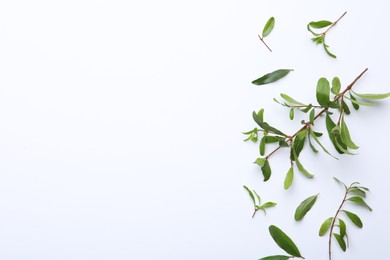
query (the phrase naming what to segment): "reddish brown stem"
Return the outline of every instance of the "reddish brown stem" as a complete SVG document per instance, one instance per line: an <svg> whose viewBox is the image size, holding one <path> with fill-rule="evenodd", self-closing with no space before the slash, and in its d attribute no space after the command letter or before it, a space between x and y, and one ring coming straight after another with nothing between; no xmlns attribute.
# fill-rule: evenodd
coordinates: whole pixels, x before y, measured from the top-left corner
<svg viewBox="0 0 390 260"><path fill-rule="evenodd" d="M262 43L267 47L270 52L272 52L271 48L269 47L260 35L258 35L259 38Z"/></svg>
<svg viewBox="0 0 390 260"><path fill-rule="evenodd" d="M344 12L342 16L341 16L333 23L332 24L324 33L321 33L324 35L332 28L348 13L346 12Z"/></svg>

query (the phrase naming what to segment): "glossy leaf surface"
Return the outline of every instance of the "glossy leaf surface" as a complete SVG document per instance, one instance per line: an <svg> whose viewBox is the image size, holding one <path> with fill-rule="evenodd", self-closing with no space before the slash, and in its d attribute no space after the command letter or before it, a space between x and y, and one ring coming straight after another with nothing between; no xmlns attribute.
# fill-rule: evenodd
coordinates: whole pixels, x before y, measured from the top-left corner
<svg viewBox="0 0 390 260"><path fill-rule="evenodd" d="M274 17L270 17L263 29L262 36L263 38L269 35L273 29L275 24L275 19Z"/></svg>
<svg viewBox="0 0 390 260"><path fill-rule="evenodd" d="M252 84L257 85L263 85L267 84L280 80L292 71L291 69L281 69L274 71L263 76L253 81L252 80Z"/></svg>
<svg viewBox="0 0 390 260"><path fill-rule="evenodd" d="M291 255L297 257L301 257L301 254L294 242L291 239L291 238L286 235L282 230L277 227L273 225L269 226L269 231L276 244L286 252Z"/></svg>
<svg viewBox="0 0 390 260"><path fill-rule="evenodd" d="M300 203L295 212L295 216L294 216L296 221L300 221L307 213L313 206L317 200L318 194L310 197L309 197Z"/></svg>

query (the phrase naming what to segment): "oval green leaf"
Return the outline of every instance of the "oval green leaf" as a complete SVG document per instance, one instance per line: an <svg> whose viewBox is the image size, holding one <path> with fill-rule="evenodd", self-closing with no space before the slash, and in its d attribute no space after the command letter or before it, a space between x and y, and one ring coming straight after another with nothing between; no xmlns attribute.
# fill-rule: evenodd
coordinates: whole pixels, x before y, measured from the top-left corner
<svg viewBox="0 0 390 260"><path fill-rule="evenodd" d="M294 177L294 172L293 167L290 167L290 168L287 173L284 181L284 189L289 189L292 184Z"/></svg>
<svg viewBox="0 0 390 260"><path fill-rule="evenodd" d="M362 228L363 226L363 224L360 218L355 214L351 212L344 210L343 211L347 216L357 227Z"/></svg>
<svg viewBox="0 0 390 260"><path fill-rule="evenodd" d="M342 116L341 125L341 139L342 141L348 148L353 149L357 149L359 148L352 140L350 136L349 130L345 122L344 117L345 116Z"/></svg>
<svg viewBox="0 0 390 260"><path fill-rule="evenodd" d="M332 23L332 22L325 20L321 20L319 21L314 21L309 23L309 26L313 28L318 29L326 27L331 25Z"/></svg>
<svg viewBox="0 0 390 260"><path fill-rule="evenodd" d="M275 24L275 19L274 17L270 17L263 29L262 36L263 38L269 35L273 29Z"/></svg>
<svg viewBox="0 0 390 260"><path fill-rule="evenodd" d="M317 83L316 96L317 100L320 105L327 108L330 101L330 84L328 80L325 78L323 77L319 79Z"/></svg>
<svg viewBox="0 0 390 260"><path fill-rule="evenodd" d="M291 255L295 257L302 257L300 252L295 244L291 239L291 238L286 235L282 230L277 227L273 225L269 226L269 231L276 244L286 252Z"/></svg>
<svg viewBox="0 0 390 260"><path fill-rule="evenodd" d="M291 69L280 69L267 74L253 81L252 80L252 84L257 85L263 85L271 83L279 80L284 77L293 70Z"/></svg>
<svg viewBox="0 0 390 260"><path fill-rule="evenodd" d="M321 226L319 232L319 236L324 236L327 232L328 231L333 220L333 217L330 217L324 221Z"/></svg>
<svg viewBox="0 0 390 260"><path fill-rule="evenodd" d="M343 237L340 237L342 236L336 233L333 233L333 234L335 237L341 249L345 252L346 250L346 244Z"/></svg>
<svg viewBox="0 0 390 260"><path fill-rule="evenodd" d="M306 199L300 203L295 212L295 219L296 221L300 221L313 206L317 200L318 194L317 194Z"/></svg>
<svg viewBox="0 0 390 260"><path fill-rule="evenodd" d="M339 78L338 77L334 77L332 81L332 85L331 92L336 95L340 93L341 87L341 83Z"/></svg>
<svg viewBox="0 0 390 260"><path fill-rule="evenodd" d="M265 160L264 164L261 168L264 179L264 181L268 181L271 175L271 170L270 165L268 160Z"/></svg>
<svg viewBox="0 0 390 260"><path fill-rule="evenodd" d="M390 91L389 93L377 94L359 94L355 92L354 93L354 94L362 98L366 99L375 100L384 99L390 97Z"/></svg>
<svg viewBox="0 0 390 260"><path fill-rule="evenodd" d="M289 116L290 120L293 120L294 118L294 108L291 108L289 112Z"/></svg>
<svg viewBox="0 0 390 260"><path fill-rule="evenodd" d="M365 207L371 211L372 211L372 209L361 197L357 196L354 196L347 199L347 200L351 202L355 203L359 205L361 205Z"/></svg>
<svg viewBox="0 0 390 260"><path fill-rule="evenodd" d="M346 234L346 226L345 222L341 219L337 219L339 220L339 223L340 235L343 239Z"/></svg>

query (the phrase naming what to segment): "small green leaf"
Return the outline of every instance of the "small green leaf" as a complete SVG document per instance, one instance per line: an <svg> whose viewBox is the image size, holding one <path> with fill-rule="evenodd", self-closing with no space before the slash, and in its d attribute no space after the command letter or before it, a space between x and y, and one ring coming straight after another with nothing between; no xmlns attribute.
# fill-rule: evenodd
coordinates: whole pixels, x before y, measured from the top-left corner
<svg viewBox="0 0 390 260"><path fill-rule="evenodd" d="M317 200L318 194L317 194L306 199L300 203L295 212L295 219L296 221L300 221L313 206Z"/></svg>
<svg viewBox="0 0 390 260"><path fill-rule="evenodd" d="M352 187L349 192L352 194L358 195L358 196L362 197L366 197L366 191L358 187Z"/></svg>
<svg viewBox="0 0 390 260"><path fill-rule="evenodd" d="M300 154L303 149L305 142L307 134L307 130L306 128L297 133L296 137L294 138L293 147L294 152L295 150L296 156L297 157L299 157ZM293 157L290 159L295 160L295 158L294 156L290 156Z"/></svg>
<svg viewBox="0 0 390 260"><path fill-rule="evenodd" d="M304 106L306 105L294 99L286 94L282 93L280 95L283 99L292 104L303 106Z"/></svg>
<svg viewBox="0 0 390 260"><path fill-rule="evenodd" d="M265 144L266 146L265 140L265 136L263 136L260 141L259 147L259 151L261 156L264 156L265 152Z"/></svg>
<svg viewBox="0 0 390 260"><path fill-rule="evenodd" d="M253 81L252 80L252 84L257 85L262 85L271 83L281 79L281 78L285 77L288 73L292 71L292 69L280 69L267 74Z"/></svg>
<svg viewBox="0 0 390 260"><path fill-rule="evenodd" d="M270 165L268 160L265 160L264 164L261 168L263 176L264 176L264 181L268 181L271 175L271 170Z"/></svg>
<svg viewBox="0 0 390 260"><path fill-rule="evenodd" d="M332 23L332 22L325 20L321 20L319 21L314 21L309 23L309 26L313 28L318 29L326 27L331 25Z"/></svg>
<svg viewBox="0 0 390 260"><path fill-rule="evenodd" d="M277 227L273 225L269 226L269 231L276 244L286 252L291 255L295 257L302 257L300 252L295 244L291 239L291 238L286 235L282 230Z"/></svg>
<svg viewBox="0 0 390 260"><path fill-rule="evenodd" d="M292 149L294 158L298 169L303 175L309 178L313 178L315 176L311 174L303 167L303 166L298 159L298 158L294 149Z"/></svg>
<svg viewBox="0 0 390 260"><path fill-rule="evenodd" d="M310 124L313 125L314 125L315 117L315 109L313 108L310 113Z"/></svg>
<svg viewBox="0 0 390 260"><path fill-rule="evenodd" d="M261 209L267 209L273 207L277 205L277 203L273 202L267 202L265 203L258 208Z"/></svg>
<svg viewBox="0 0 390 260"><path fill-rule="evenodd" d="M346 102L343 101L342 103L343 109L345 113L345 114L349 115L351 113L349 108Z"/></svg>
<svg viewBox="0 0 390 260"><path fill-rule="evenodd" d="M270 256L259 259L260 260L287 260L291 258L290 256L278 255L273 255L275 256Z"/></svg>
<svg viewBox="0 0 390 260"><path fill-rule="evenodd" d="M310 130L310 134L317 143L323 150L323 151L332 157L338 160L338 158L332 155L322 144L312 130L311 132Z"/></svg>
<svg viewBox="0 0 390 260"><path fill-rule="evenodd" d="M333 217L330 217L324 221L321 226L319 232L319 236L324 236L327 232L328 231L333 220Z"/></svg>
<svg viewBox="0 0 390 260"><path fill-rule="evenodd" d="M342 116L341 125L341 139L346 146L351 149L357 149L359 148L351 139L348 127L347 126L344 119L344 116Z"/></svg>
<svg viewBox="0 0 390 260"><path fill-rule="evenodd" d="M353 102L351 102L353 107L354 107L355 110L358 110L359 109L359 105ZM356 99L350 92L350 98L351 100L356 101Z"/></svg>
<svg viewBox="0 0 390 260"><path fill-rule="evenodd" d="M341 83L339 78L338 77L334 77L332 81L332 85L331 92L336 95L340 93L341 87Z"/></svg>
<svg viewBox="0 0 390 260"><path fill-rule="evenodd" d="M342 210L347 216L357 227L362 228L363 226L363 224L360 218L355 214L351 212L344 210Z"/></svg>
<svg viewBox="0 0 390 260"><path fill-rule="evenodd" d="M311 139L311 135L308 135L308 139L310 147L314 153L318 153L318 151L312 143Z"/></svg>
<svg viewBox="0 0 390 260"><path fill-rule="evenodd" d="M263 38L269 35L272 30L273 30L275 23L275 18L273 17L271 17L267 22L264 28L263 29L262 36Z"/></svg>
<svg viewBox="0 0 390 260"><path fill-rule="evenodd" d="M346 244L343 238L344 237L340 237L342 236L336 233L333 233L333 234L335 237L341 249L345 252L346 250Z"/></svg>
<svg viewBox="0 0 390 260"><path fill-rule="evenodd" d="M319 79L317 83L316 96L317 100L320 105L327 108L330 101L330 86L329 82L325 77L324 79L323 77Z"/></svg>
<svg viewBox="0 0 390 260"><path fill-rule="evenodd" d="M372 209L361 197L357 196L354 196L347 199L347 200L354 203L361 205L365 207L371 211L372 211Z"/></svg>
<svg viewBox="0 0 390 260"><path fill-rule="evenodd" d="M348 189L346 185L341 181L335 177L332 178L338 183L342 185L345 189L346 191Z"/></svg>
<svg viewBox="0 0 390 260"><path fill-rule="evenodd" d="M324 41L323 46L325 51L328 55L329 56L333 58L337 58L337 56L331 53L328 48L329 47Z"/></svg>
<svg viewBox="0 0 390 260"><path fill-rule="evenodd" d="M266 159L264 158L257 158L254 163L258 164L260 167L263 167L265 163Z"/></svg>
<svg viewBox="0 0 390 260"><path fill-rule="evenodd" d="M324 35L319 35L321 36L317 36L311 39L311 40L317 44L317 45L322 44L323 44L324 40L325 40Z"/></svg>
<svg viewBox="0 0 390 260"><path fill-rule="evenodd" d="M305 108L300 110L303 112L306 113L309 111L310 111L311 107L312 109L312 104L310 104Z"/></svg>
<svg viewBox="0 0 390 260"><path fill-rule="evenodd" d="M267 123L262 120L261 119L255 111L253 111L252 116L255 122L263 129L268 132L273 133L279 135L286 136L288 136L279 130L271 126Z"/></svg>
<svg viewBox="0 0 390 260"><path fill-rule="evenodd" d="M367 99L374 100L384 99L390 97L390 91L389 93L377 94L359 94L355 92L353 92L355 95L361 98Z"/></svg>
<svg viewBox="0 0 390 260"><path fill-rule="evenodd" d="M294 172L293 167L290 167L286 175L284 182L284 189L289 189L289 188L292 184L294 177Z"/></svg>
<svg viewBox="0 0 390 260"><path fill-rule="evenodd" d="M332 131L336 126L336 125L332 120L329 115L328 113L326 116L326 126L328 133L330 139L336 150L341 154L345 153L339 148L339 144L342 143L341 140L340 136L332 132ZM342 144L342 148L344 148L344 151L347 147L343 144Z"/></svg>
<svg viewBox="0 0 390 260"><path fill-rule="evenodd" d="M289 113L289 117L291 121L292 120L294 119L294 108L291 108Z"/></svg>
<svg viewBox="0 0 390 260"><path fill-rule="evenodd" d="M243 186L244 188L248 193L252 200L254 205L256 205L256 203L254 195L250 189L246 186L245 185Z"/></svg>
<svg viewBox="0 0 390 260"><path fill-rule="evenodd" d="M365 106L375 106L378 104L373 103L365 102L358 100L350 98L349 98L346 96L343 97L351 101L353 104Z"/></svg>
<svg viewBox="0 0 390 260"><path fill-rule="evenodd" d="M256 114L258 118L262 123L264 120L264 109L260 109L257 113L258 114Z"/></svg>
<svg viewBox="0 0 390 260"><path fill-rule="evenodd" d="M346 226L345 222L341 219L337 219L339 220L339 225L341 239L342 237L343 239L346 234Z"/></svg>

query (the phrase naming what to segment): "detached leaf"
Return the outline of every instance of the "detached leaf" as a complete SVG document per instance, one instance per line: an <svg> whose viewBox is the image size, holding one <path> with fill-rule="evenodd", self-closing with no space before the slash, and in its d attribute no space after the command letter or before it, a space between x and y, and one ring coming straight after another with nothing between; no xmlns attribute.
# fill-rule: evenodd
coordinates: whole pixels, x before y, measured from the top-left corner
<svg viewBox="0 0 390 260"><path fill-rule="evenodd" d="M347 200L363 206L370 210L371 212L372 210L372 209L361 197L357 196L354 196L347 199Z"/></svg>
<svg viewBox="0 0 390 260"><path fill-rule="evenodd" d="M291 258L290 256L278 255L273 255L275 256L270 256L259 259L260 260L287 260Z"/></svg>
<svg viewBox="0 0 390 260"><path fill-rule="evenodd" d="M318 194L317 194L306 199L300 203L295 212L295 219L296 221L300 221L313 206L317 200Z"/></svg>
<svg viewBox="0 0 390 260"><path fill-rule="evenodd" d="M294 172L293 167L290 167L290 168L287 173L284 181L284 189L288 190L291 185L293 181L294 177Z"/></svg>
<svg viewBox="0 0 390 260"><path fill-rule="evenodd" d="M264 176L264 181L268 181L271 175L271 170L270 165L268 160L265 160L264 164L261 168L263 176Z"/></svg>
<svg viewBox="0 0 390 260"><path fill-rule="evenodd" d="M331 92L336 95L340 93L341 87L341 83L339 78L338 77L334 77L332 81L332 85Z"/></svg>
<svg viewBox="0 0 390 260"><path fill-rule="evenodd" d="M331 25L332 23L332 22L325 20L321 20L319 21L314 21L309 23L309 26L313 28L318 29L326 27Z"/></svg>
<svg viewBox="0 0 390 260"><path fill-rule="evenodd" d="M330 101L330 86L329 81L325 78L323 77L319 79L317 83L316 96L317 100L320 105L327 108Z"/></svg>
<svg viewBox="0 0 390 260"><path fill-rule="evenodd" d="M263 38L269 35L273 29L275 24L275 18L273 17L271 17L267 22L264 28L263 29L262 36Z"/></svg>
<svg viewBox="0 0 390 260"><path fill-rule="evenodd" d="M345 252L346 250L346 244L343 238L344 237L342 237L338 234L337 233L333 233L333 234L335 237L341 249Z"/></svg>
<svg viewBox="0 0 390 260"><path fill-rule="evenodd" d="M284 77L290 72L293 70L291 69L280 69L267 74L253 81L252 80L252 84L257 85L262 85L271 83L276 81Z"/></svg>
<svg viewBox="0 0 390 260"><path fill-rule="evenodd" d="M375 100L384 99L390 97L390 91L389 93L377 94L359 94L355 92L353 92L355 95L365 99Z"/></svg>
<svg viewBox="0 0 390 260"><path fill-rule="evenodd" d="M295 257L302 257L300 252L295 244L282 230L277 227L273 225L269 226L269 231L276 244L286 252L291 255Z"/></svg>
<svg viewBox="0 0 390 260"><path fill-rule="evenodd" d="M360 218L355 214L351 212L344 210L342 210L347 216L357 227L362 228L363 226L363 224Z"/></svg>
<svg viewBox="0 0 390 260"><path fill-rule="evenodd" d="M330 217L324 221L320 228L319 232L319 236L324 236L327 232L328 231L333 220L333 217Z"/></svg>

